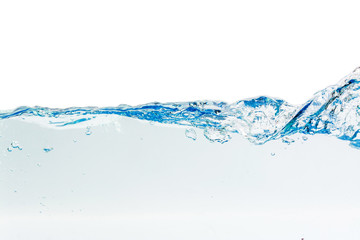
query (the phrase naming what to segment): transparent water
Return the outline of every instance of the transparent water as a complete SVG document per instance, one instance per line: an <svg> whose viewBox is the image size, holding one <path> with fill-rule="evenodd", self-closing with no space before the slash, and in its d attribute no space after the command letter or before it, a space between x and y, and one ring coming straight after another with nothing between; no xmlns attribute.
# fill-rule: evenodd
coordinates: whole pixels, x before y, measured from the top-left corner
<svg viewBox="0 0 360 240"><path fill-rule="evenodd" d="M13 111L4 111L0 115L0 239L128 239L133 240L164 239L245 239L249 240L272 239L280 240L299 239L360 239L360 155L358 134L360 126L358 73L354 72L339 83L320 92L302 106L293 106L281 100L263 97L240 101L233 104L205 101L201 102L161 104L157 103L134 107L122 105L114 108L83 108L57 109L21 107Z"/></svg>

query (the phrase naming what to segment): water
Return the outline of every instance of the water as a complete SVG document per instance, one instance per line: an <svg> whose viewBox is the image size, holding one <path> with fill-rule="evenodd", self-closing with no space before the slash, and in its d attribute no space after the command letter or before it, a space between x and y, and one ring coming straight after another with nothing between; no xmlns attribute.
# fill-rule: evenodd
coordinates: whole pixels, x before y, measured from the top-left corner
<svg viewBox="0 0 360 240"><path fill-rule="evenodd" d="M59 109L21 107L13 111L3 111L0 116L0 239L129 239L133 240L164 239L245 239L249 240L272 239L280 240L297 239L360 239L360 162L359 137L360 121L359 72L353 72L338 84L325 89L301 106L293 106L279 99L263 97L239 101L233 104L207 101L162 104L156 103L134 107L123 105L117 107L101 108L96 107Z"/></svg>

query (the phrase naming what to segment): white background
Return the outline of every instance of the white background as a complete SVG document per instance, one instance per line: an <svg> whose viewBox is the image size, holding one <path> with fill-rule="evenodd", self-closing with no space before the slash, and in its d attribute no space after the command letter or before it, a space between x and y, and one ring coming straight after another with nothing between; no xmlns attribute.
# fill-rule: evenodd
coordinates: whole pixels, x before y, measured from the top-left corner
<svg viewBox="0 0 360 240"><path fill-rule="evenodd" d="M21 105L59 107L96 105L101 106L115 106L122 103L137 104L155 101L223 100L230 102L249 97L267 95L285 99L294 104L299 104L311 97L313 93L336 82L360 64L360 2L355 0L329 1L283 1L279 0L241 1L182 0L178 1L84 1L80 0L38 1L0 1L0 109L10 109Z"/></svg>

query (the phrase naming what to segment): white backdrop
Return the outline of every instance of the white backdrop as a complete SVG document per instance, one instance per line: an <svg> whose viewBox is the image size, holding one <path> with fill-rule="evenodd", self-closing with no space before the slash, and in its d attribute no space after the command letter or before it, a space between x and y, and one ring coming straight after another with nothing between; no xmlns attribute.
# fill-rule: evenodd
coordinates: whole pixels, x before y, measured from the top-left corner
<svg viewBox="0 0 360 240"><path fill-rule="evenodd" d="M86 106L90 105L105 106L114 106L121 103L137 104L155 101L184 101L204 99L231 101L261 95L266 95L283 98L294 104L299 104L311 97L313 93L336 82L360 64L359 0L325 1L306 0L294 2L282 0L236 1L187 0L175 1L95 1L83 0L35 1L0 1L0 78L1 84L0 109L8 109L23 105L37 105L53 107Z"/></svg>

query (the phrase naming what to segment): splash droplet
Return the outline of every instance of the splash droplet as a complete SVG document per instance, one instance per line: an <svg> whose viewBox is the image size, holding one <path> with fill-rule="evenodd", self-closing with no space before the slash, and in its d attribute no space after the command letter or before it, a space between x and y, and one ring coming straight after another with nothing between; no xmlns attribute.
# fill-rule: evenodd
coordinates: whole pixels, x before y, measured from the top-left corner
<svg viewBox="0 0 360 240"><path fill-rule="evenodd" d="M308 137L304 136L302 137L303 141L307 141L308 139Z"/></svg>
<svg viewBox="0 0 360 240"><path fill-rule="evenodd" d="M191 139L195 141L197 139L197 135L195 130L191 128L192 129L186 129L185 131L185 135L186 137Z"/></svg>
<svg viewBox="0 0 360 240"><path fill-rule="evenodd" d="M43 148L43 150L46 154L47 153L53 150L52 146L51 148Z"/></svg>
<svg viewBox="0 0 360 240"><path fill-rule="evenodd" d="M360 74L360 66L356 68L353 72L353 73L358 74Z"/></svg>
<svg viewBox="0 0 360 240"><path fill-rule="evenodd" d="M22 150L22 148L19 143L20 142L14 141L11 143L11 146L12 148Z"/></svg>
<svg viewBox="0 0 360 240"><path fill-rule="evenodd" d="M271 156L275 156L276 154L272 152L271 155Z"/></svg>

